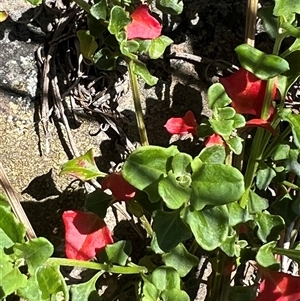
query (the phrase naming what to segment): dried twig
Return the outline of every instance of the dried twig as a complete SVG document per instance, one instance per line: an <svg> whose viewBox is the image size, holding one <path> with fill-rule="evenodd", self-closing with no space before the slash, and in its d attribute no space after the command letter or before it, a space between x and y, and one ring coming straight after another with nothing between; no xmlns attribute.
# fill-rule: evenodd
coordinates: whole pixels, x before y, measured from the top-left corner
<svg viewBox="0 0 300 301"><path fill-rule="evenodd" d="M3 188L7 196L8 200L9 203L15 215L19 220L26 228L26 236L29 240L37 237L32 227L31 223L30 223L24 210L19 201L21 198L12 186L7 176L3 167L2 163L0 161L0 184Z"/></svg>
<svg viewBox="0 0 300 301"><path fill-rule="evenodd" d="M245 43L246 43L251 46L254 47L255 42L256 24L257 12L258 4L258 0L248 0L247 4L246 19L245 39Z"/></svg>

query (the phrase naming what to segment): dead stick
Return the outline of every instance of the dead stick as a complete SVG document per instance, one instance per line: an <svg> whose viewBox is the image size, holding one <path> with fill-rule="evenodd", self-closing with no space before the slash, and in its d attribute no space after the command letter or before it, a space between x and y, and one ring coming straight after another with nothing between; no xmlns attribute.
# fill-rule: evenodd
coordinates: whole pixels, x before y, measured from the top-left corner
<svg viewBox="0 0 300 301"><path fill-rule="evenodd" d="M29 240L37 237L32 227L31 223L30 223L24 210L20 203L18 194L12 186L7 176L3 167L2 163L0 161L0 184L3 188L8 198L8 201L15 215L19 220L26 228L26 235Z"/></svg>
<svg viewBox="0 0 300 301"><path fill-rule="evenodd" d="M251 46L254 47L255 43L256 21L258 4L258 0L248 0L247 4L246 19L245 39L245 43L246 43Z"/></svg>

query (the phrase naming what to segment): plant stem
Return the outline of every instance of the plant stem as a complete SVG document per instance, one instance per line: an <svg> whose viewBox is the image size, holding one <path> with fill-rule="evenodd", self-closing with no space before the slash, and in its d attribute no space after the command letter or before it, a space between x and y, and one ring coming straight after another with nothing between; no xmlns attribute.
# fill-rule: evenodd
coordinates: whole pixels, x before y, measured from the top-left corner
<svg viewBox="0 0 300 301"><path fill-rule="evenodd" d="M241 207L245 208L247 204L250 190L253 180L259 164L258 162L262 159L264 151L268 143L271 136L270 133L265 133L264 129L258 128L252 143L249 160L247 166L245 176L245 192L240 202ZM268 80L266 90L264 101L261 113L261 119L266 120L268 119L269 111L271 106L274 83L275 79L272 78ZM281 43L284 37L283 33L282 35L277 35L273 49L273 54L277 55L279 51Z"/></svg>
<svg viewBox="0 0 300 301"><path fill-rule="evenodd" d="M245 174L245 192L240 202L240 207L245 208L248 202L248 198L250 190L258 165L258 158L261 157L262 153L262 142L264 134L264 129L258 128L252 143L249 160L247 166Z"/></svg>
<svg viewBox="0 0 300 301"><path fill-rule="evenodd" d="M225 264L227 256L221 251L219 251L217 255L215 268L214 266L212 272L212 278L209 279L211 287L209 294L209 299L213 301L228 301L228 297L230 284L231 272L227 275L223 275Z"/></svg>
<svg viewBox="0 0 300 301"><path fill-rule="evenodd" d="M139 218L144 228L149 236L152 237L153 233L153 229L152 229L151 225L145 215L143 215Z"/></svg>
<svg viewBox="0 0 300 301"><path fill-rule="evenodd" d="M93 269L97 270L101 270L112 273L121 274L136 274L145 273L147 272L147 268L142 266L138 266L136 265L128 267L112 265L100 263L72 259L62 258L56 258L52 257L47 260L45 263L49 265L56 264L64 266L69 266L85 268Z"/></svg>
<svg viewBox="0 0 300 301"><path fill-rule="evenodd" d="M138 83L136 74L133 71L134 68L132 59L128 62L127 62L129 74L130 81L135 109L135 111L138 127L140 139L143 146L149 145L147 134L144 121L139 91Z"/></svg>

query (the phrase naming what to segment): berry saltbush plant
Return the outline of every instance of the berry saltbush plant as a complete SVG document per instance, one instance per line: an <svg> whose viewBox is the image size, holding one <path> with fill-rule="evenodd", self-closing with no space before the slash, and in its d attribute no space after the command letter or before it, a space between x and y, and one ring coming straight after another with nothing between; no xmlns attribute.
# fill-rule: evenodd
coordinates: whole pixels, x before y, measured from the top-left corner
<svg viewBox="0 0 300 301"><path fill-rule="evenodd" d="M206 300L215 301L240 300L296 301L300 299L300 279L298 273L300 249L298 240L300 208L299 190L300 117L291 100L287 103L287 94L300 75L300 28L298 24L300 5L297 1L276 0L273 5L261 8L259 13L266 30L274 41L273 51L270 55L244 43L235 49L240 63L239 70L215 83L208 89L208 106L211 111L211 116L197 120L191 110L182 117L175 116L166 121L164 130L179 135L191 134L206 145L196 157L181 152L173 145L166 147L149 145L138 94L137 75L153 86L157 79L150 74L145 64L138 59L141 53L153 59L160 57L172 41L161 34L161 21L151 14L152 5L140 4L134 7L127 3L112 3L101 0L91 6L76 0L88 13L88 30L77 32L83 55L100 68L111 69L121 58L127 63L136 111L141 143L142 145L130 153L120 170L107 174L97 169L92 150L62 166L62 174L69 174L84 182L97 179L102 186L86 196L86 211L65 211L62 216L65 226L65 258L52 258L53 247L45 238L24 241L25 230L13 216L3 199L0 204L1 247L0 260L4 277L1 284L0 297L4 298L14 292L28 300L89 300L95 293L97 279L105 273L135 274L135 300L151 301L162 300L189 301L188 281L204 256L210 264ZM130 255L134 245L124 240L115 241L110 230L103 220L108 207L117 202L124 202L128 212L134 215L145 230L147 247L138 262L132 262ZM68 287L59 270L60 265L77 266L99 270L89 281ZM183 6L176 1L155 1L156 8L167 14L180 12ZM238 279L247 266L252 268L252 284L241 284ZM288 49L282 49L282 41L288 37L294 38ZM20 271L25 264L27 272Z"/></svg>

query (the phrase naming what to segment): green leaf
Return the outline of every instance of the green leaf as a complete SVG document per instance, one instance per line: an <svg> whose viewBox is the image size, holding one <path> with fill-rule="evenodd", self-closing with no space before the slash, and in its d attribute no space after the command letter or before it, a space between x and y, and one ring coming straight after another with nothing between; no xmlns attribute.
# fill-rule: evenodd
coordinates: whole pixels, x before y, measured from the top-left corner
<svg viewBox="0 0 300 301"><path fill-rule="evenodd" d="M87 23L89 31L91 36L94 36L95 39L100 38L102 39L103 38L102 35L106 30L107 32L107 27L101 23L102 22L98 20L91 15L89 13L87 16Z"/></svg>
<svg viewBox="0 0 300 301"><path fill-rule="evenodd" d="M95 4L91 7L90 12L93 17L98 20L106 20L107 14L107 5L106 0L100 0L99 2Z"/></svg>
<svg viewBox="0 0 300 301"><path fill-rule="evenodd" d="M251 190L250 189L248 205L249 207L249 211L251 214L255 213L259 213L268 208L269 207L269 203L267 199L261 197L257 194Z"/></svg>
<svg viewBox="0 0 300 301"><path fill-rule="evenodd" d="M295 175L300 176L300 167L299 158L300 150L298 149L290 149L289 154L289 155L288 159L284 162L285 168L286 170L294 173Z"/></svg>
<svg viewBox="0 0 300 301"><path fill-rule="evenodd" d="M239 224L244 223L245 223L250 220L253 220L253 216L249 213L248 208L243 208L237 203L239 202L233 202L226 205L229 213L228 212L229 220L229 225L233 227Z"/></svg>
<svg viewBox="0 0 300 301"><path fill-rule="evenodd" d="M69 299L67 286L66 285L64 278L60 272L58 264L57 266L51 265L53 266L41 266L37 268L36 273L36 278L40 289L42 293L41 297L44 299L49 300L54 296L58 294L63 294L65 298L61 300L67 300Z"/></svg>
<svg viewBox="0 0 300 301"><path fill-rule="evenodd" d="M219 83L214 83L216 84L211 85L208 90L208 107L213 110L224 107L231 103L231 99L228 96L223 85Z"/></svg>
<svg viewBox="0 0 300 301"><path fill-rule="evenodd" d="M27 242L23 242L22 244L18 243L15 244L13 248L16 256L25 259L26 262L28 266L28 270L30 274L30 275L34 275L36 269L43 264L44 264L47 259L53 254L54 249L52 245L46 238L40 237L41 238L36 238L31 240Z"/></svg>
<svg viewBox="0 0 300 301"><path fill-rule="evenodd" d="M215 145L207 148L204 148L200 153L194 160L198 160L197 159L201 160L201 162L209 164L220 164L224 163L226 156L225 148L223 146L219 145ZM193 169L196 168L195 165Z"/></svg>
<svg viewBox="0 0 300 301"><path fill-rule="evenodd" d="M133 60L129 63L133 66L131 66L134 73L142 78L148 85L152 86L156 84L158 80L158 78L150 74L145 64L138 60Z"/></svg>
<svg viewBox="0 0 300 301"><path fill-rule="evenodd" d="M71 285L71 289L70 290L72 297L72 301L80 301L84 300L95 301L101 301L102 299L99 295L96 288L96 282L100 276L104 273L104 271L100 271L95 275L88 281L84 283L76 284Z"/></svg>
<svg viewBox="0 0 300 301"><path fill-rule="evenodd" d="M263 242L266 242L274 240L278 240L280 237L280 233L284 228L284 221L282 217L278 215L271 215L265 212L261 212L263 213L257 213L257 214L254 219L254 220L258 227L257 234L258 238Z"/></svg>
<svg viewBox="0 0 300 301"><path fill-rule="evenodd" d="M235 114L235 116L231 119L234 121L233 128L235 129L243 127L246 125L246 121L244 116L240 114Z"/></svg>
<svg viewBox="0 0 300 301"><path fill-rule="evenodd" d="M165 266L161 266L154 270L149 279L155 286L159 291L164 291L174 289L180 289L180 285L181 281L180 277L178 273L174 268Z"/></svg>
<svg viewBox="0 0 300 301"><path fill-rule="evenodd" d="M181 207L181 206L189 201L191 193L191 187L181 184L181 181L191 183L191 176L189 175L179 177L175 177L174 172L170 171L167 176L161 180L158 184L158 192L161 197L166 204L168 208L173 209L177 209Z"/></svg>
<svg viewBox="0 0 300 301"><path fill-rule="evenodd" d="M104 177L107 175L99 170L95 162L93 153L93 149L90 149L87 153L81 156L76 158L69 161L63 165L60 174L61 175L67 174L75 177L81 180L82 181L86 181L99 177Z"/></svg>
<svg viewBox="0 0 300 301"><path fill-rule="evenodd" d="M182 0L157 0L156 3L156 7L164 13L166 14L175 15L181 14L183 10L183 7L184 5Z"/></svg>
<svg viewBox="0 0 300 301"><path fill-rule="evenodd" d="M268 243L259 248L258 253L257 251L256 259L257 263L263 267L265 267L272 270L277 270L280 268L280 264L278 262L275 258L272 251L276 246L277 242L276 241L272 241Z"/></svg>
<svg viewBox="0 0 300 301"><path fill-rule="evenodd" d="M8 248L14 245L14 243L15 243L19 242L20 243L24 242L24 238L26 231L25 227L16 219L13 213L8 211L5 207L1 206L0 207L0 249Z"/></svg>
<svg viewBox="0 0 300 301"><path fill-rule="evenodd" d="M295 205L297 207L296 203L299 203L299 198L297 197L293 200L290 195L286 193L271 204L270 209L271 212L276 215L280 215L284 220L286 224L286 226L288 226L293 222L295 221L300 212L296 212L292 209L297 209L292 207Z"/></svg>
<svg viewBox="0 0 300 301"><path fill-rule="evenodd" d="M90 60L92 60L95 52L98 47L98 45L96 41L95 40L94 36L90 35L90 31L86 30L78 30L77 32L77 36L79 40L80 46L80 51L84 57Z"/></svg>
<svg viewBox="0 0 300 301"><path fill-rule="evenodd" d="M287 109L285 109L280 113L280 117L285 121L289 122L290 125L292 129L293 139L294 137L294 142L298 149L299 147L300 149L300 115L293 114L291 110Z"/></svg>
<svg viewBox="0 0 300 301"><path fill-rule="evenodd" d="M178 153L173 157L171 165L172 165L173 172L176 178L177 177L186 176L186 175L191 173L191 163L193 159L191 156L185 153Z"/></svg>
<svg viewBox="0 0 300 301"><path fill-rule="evenodd" d="M142 288L142 292L143 296L141 300L142 301L157 301L159 297L160 293L158 289L156 288L154 284L153 284L149 281L143 277L144 282Z"/></svg>
<svg viewBox="0 0 300 301"><path fill-rule="evenodd" d="M197 210L201 210L206 205L218 206L239 200L245 191L244 186L244 180L243 176L238 169L235 168L228 165L220 164L208 164L204 163L199 165L193 170L192 179L192 184L191 205Z"/></svg>
<svg viewBox="0 0 300 301"><path fill-rule="evenodd" d="M234 117L236 114L236 112L234 108L229 107L226 107L222 108L218 108L217 111L217 119L222 120L222 119L224 120L228 120L234 118Z"/></svg>
<svg viewBox="0 0 300 301"><path fill-rule="evenodd" d="M181 277L185 277L190 271L193 267L197 266L199 262L199 258L191 254L186 250L185 246L181 243L174 248L169 252L171 253L163 254L162 258L164 263L168 266L175 268L178 272L180 276Z"/></svg>
<svg viewBox="0 0 300 301"><path fill-rule="evenodd" d="M32 301L44 301L46 300L41 297L42 293L40 289L37 281L35 275L28 279L26 287L18 288L17 293L18 296L24 298L25 300Z"/></svg>
<svg viewBox="0 0 300 301"><path fill-rule="evenodd" d="M115 244L110 244L106 246L104 250L99 254L99 260L100 262L104 262L110 264L117 264L123 266L125 266L132 251L132 246L130 242L131 241L120 240L120 241L113 243Z"/></svg>
<svg viewBox="0 0 300 301"><path fill-rule="evenodd" d="M151 43L149 47L149 55L151 59L158 59L164 53L166 48L173 43L173 40L166 36L162 35L152 40L151 39Z"/></svg>
<svg viewBox="0 0 300 301"><path fill-rule="evenodd" d="M101 70L106 70L108 71L113 70L116 68L116 64L117 58L116 54L111 51L108 47L105 47L96 52L93 58L93 61L97 68Z"/></svg>
<svg viewBox="0 0 300 301"><path fill-rule="evenodd" d="M162 300L165 301L190 301L189 295L184 291L179 289L172 289L170 290L164 291L161 295Z"/></svg>
<svg viewBox="0 0 300 301"><path fill-rule="evenodd" d="M242 153L243 147L243 141L244 141L241 137L235 136L227 139L225 139L227 145L230 149L232 151L237 155L240 155Z"/></svg>
<svg viewBox="0 0 300 301"><path fill-rule="evenodd" d="M195 238L197 242L204 250L211 251L215 249L220 246L222 242L226 239L229 230L229 226L228 221L229 221L228 212L226 206L216 206L209 209L205 209L201 211L195 211L191 212L190 210L186 209L184 214L184 218L189 225Z"/></svg>
<svg viewBox="0 0 300 301"><path fill-rule="evenodd" d="M256 185L258 189L263 190L267 188L271 182L272 180L276 175L276 174L275 170L266 164L261 164L260 168L257 173L256 178Z"/></svg>
<svg viewBox="0 0 300 301"><path fill-rule="evenodd" d="M247 44L243 44L238 46L235 50L237 53L242 67L254 74L261 80L267 80L276 76L289 70L289 65L287 61L280 57L275 55L267 54Z"/></svg>
<svg viewBox="0 0 300 301"><path fill-rule="evenodd" d="M132 59L136 59L138 58L136 54L133 54L135 51L136 53L139 48L139 43L137 41L133 40L127 41L128 40L123 40L120 44L120 49L123 55L128 57Z"/></svg>
<svg viewBox="0 0 300 301"><path fill-rule="evenodd" d="M166 212L161 210L158 210L155 215L153 219L153 230L155 231L159 247L165 252L168 252L174 248L180 243L191 237L190 228L181 220L179 211Z"/></svg>
<svg viewBox="0 0 300 301"><path fill-rule="evenodd" d="M220 135L223 136L230 136L234 129L234 121L232 120L222 120L210 119L210 123L215 133Z"/></svg>
<svg viewBox="0 0 300 301"><path fill-rule="evenodd" d="M151 202L157 202L160 198L158 191L158 183L162 176L166 176L169 169L168 164L173 156L178 153L177 147L173 146L166 148L161 147L157 146L145 146L139 148L130 154L123 166L122 170L122 174L125 179L132 185L138 189L146 192L149 197Z"/></svg>
<svg viewBox="0 0 300 301"><path fill-rule="evenodd" d="M122 7L116 5L114 6L113 6L110 12L110 16L109 20L108 29L110 33L115 35L119 33L119 31L125 28L125 26L129 24L131 20L130 19L125 11Z"/></svg>
<svg viewBox="0 0 300 301"><path fill-rule="evenodd" d="M3 249L1 247L0 252L0 265L1 269L0 294L0 300L4 300L3 299L11 294L18 289L26 286L27 284L27 277L21 273L19 269L13 265L9 256L5 254Z"/></svg>
<svg viewBox="0 0 300 301"><path fill-rule="evenodd" d="M299 3L297 0L276 0L273 14L276 16L285 16L291 13L296 13L300 14L300 10Z"/></svg>
<svg viewBox="0 0 300 301"><path fill-rule="evenodd" d="M278 34L278 18L276 18L273 14L273 10L274 6L272 5L268 6L263 6L259 9L257 14L259 18L261 18L263 22L263 25L265 30L272 39L275 39Z"/></svg>
<svg viewBox="0 0 300 301"><path fill-rule="evenodd" d="M279 144L274 151L271 156L274 161L278 161L287 159L289 155L290 146L287 144Z"/></svg>
<svg viewBox="0 0 300 301"><path fill-rule="evenodd" d="M96 190L86 196L85 206L87 210L92 212L96 214L101 218L105 218L107 210L111 201L112 201L112 196L107 194L101 190L100 189L96 189Z"/></svg>
<svg viewBox="0 0 300 301"><path fill-rule="evenodd" d="M238 237L237 233L235 233L232 235L227 236L220 246L220 248L227 256L232 257L240 257L241 249L243 249L248 245L247 241L243 240L238 241Z"/></svg>

